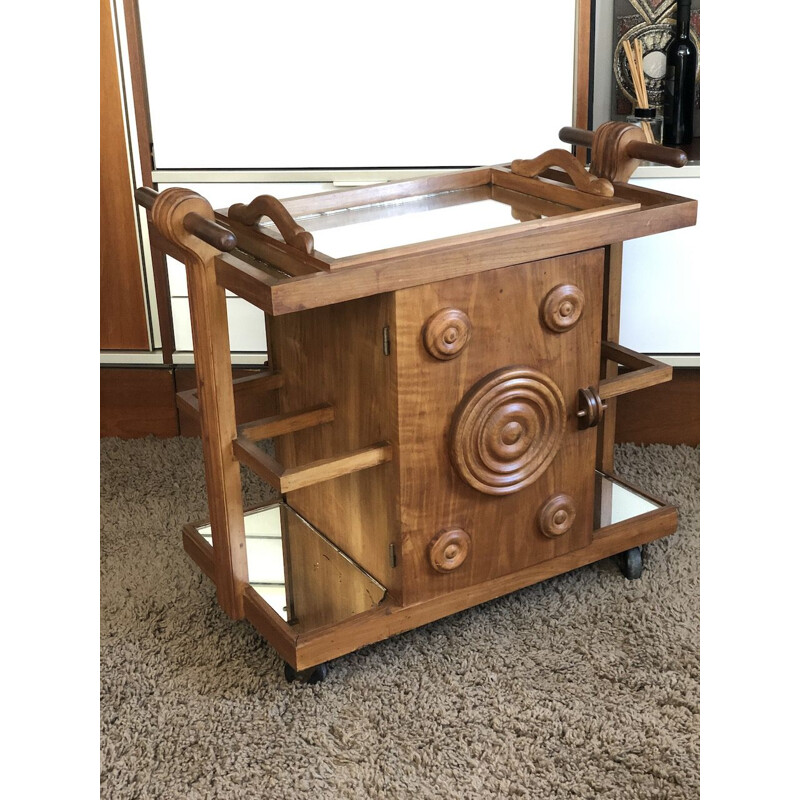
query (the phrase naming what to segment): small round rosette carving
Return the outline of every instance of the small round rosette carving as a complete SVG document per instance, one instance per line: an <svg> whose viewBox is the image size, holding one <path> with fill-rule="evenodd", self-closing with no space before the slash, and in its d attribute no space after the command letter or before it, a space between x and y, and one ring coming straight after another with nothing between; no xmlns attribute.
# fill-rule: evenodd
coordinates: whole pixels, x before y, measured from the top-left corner
<svg viewBox="0 0 800 800"><path fill-rule="evenodd" d="M539 528L544 535L550 538L558 538L570 531L574 523L577 511L575 501L571 496L562 493L554 495L543 504L538 515Z"/></svg>
<svg viewBox="0 0 800 800"><path fill-rule="evenodd" d="M448 573L460 567L469 555L471 544L470 536L463 529L453 528L441 531L432 539L429 548L429 558L432 568L441 573Z"/></svg>
<svg viewBox="0 0 800 800"><path fill-rule="evenodd" d="M553 288L547 295L542 303L541 310L542 321L551 330L557 333L562 333L569 330L577 324L581 317L585 306L585 297L583 292L579 287L569 284L562 284Z"/></svg>
<svg viewBox="0 0 800 800"><path fill-rule="evenodd" d="M459 309L453 308L446 308L438 311L427 320L422 331L423 344L430 355L440 360L449 360L458 356L469 342L472 332L472 323L467 314Z"/></svg>
<svg viewBox="0 0 800 800"><path fill-rule="evenodd" d="M495 495L510 494L534 483L548 467L558 451L566 424L566 405L559 388L550 377L539 371L523 366L503 368L487 376L473 386L458 406L452 420L449 436L450 459L454 469L467 484L484 493Z"/></svg>

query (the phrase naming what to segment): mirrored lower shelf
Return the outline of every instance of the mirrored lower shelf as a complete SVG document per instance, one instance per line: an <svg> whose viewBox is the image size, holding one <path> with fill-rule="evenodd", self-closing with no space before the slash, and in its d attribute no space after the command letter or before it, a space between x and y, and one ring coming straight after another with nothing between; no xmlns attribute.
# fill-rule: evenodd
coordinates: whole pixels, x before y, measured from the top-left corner
<svg viewBox="0 0 800 800"><path fill-rule="evenodd" d="M299 632L338 622L372 608L382 601L387 590L382 586L304 519L283 502L247 512L244 517L249 583L258 594L281 618ZM213 548L211 525L207 524L195 528L199 536Z"/></svg>
<svg viewBox="0 0 800 800"><path fill-rule="evenodd" d="M596 530L635 518L662 508L664 505L617 478L599 471L595 472L595 515L594 526Z"/></svg>
<svg viewBox="0 0 800 800"><path fill-rule="evenodd" d="M399 604L388 596L385 588L289 506L279 503L245 513L245 531L250 585L244 595L246 616L294 668L304 668L355 649L363 625L365 643L378 640L453 613L673 533L678 525L676 508L647 495L617 476L596 472L594 534L590 545L525 567L520 570L409 605ZM184 548L212 580L214 575L213 542L209 523L184 526Z"/></svg>

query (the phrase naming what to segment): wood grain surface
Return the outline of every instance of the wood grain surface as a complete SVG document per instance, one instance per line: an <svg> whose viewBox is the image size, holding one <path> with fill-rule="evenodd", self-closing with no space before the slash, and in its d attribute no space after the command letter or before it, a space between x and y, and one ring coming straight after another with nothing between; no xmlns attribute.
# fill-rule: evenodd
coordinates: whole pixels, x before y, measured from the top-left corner
<svg viewBox="0 0 800 800"><path fill-rule="evenodd" d="M530 263L405 290L396 294L392 343L397 361L397 429L394 433L398 454L402 548L403 597L406 602L418 601L490 579L586 545L591 539L595 430L578 431L575 414L578 388L599 380L603 266L603 250ZM466 393L489 374L509 365L526 365L549 376L559 388L566 402L565 430L552 463L534 483L504 496L491 496L468 485L453 467L448 444L453 416ZM473 327L471 341L458 358L444 361L431 357L425 348L422 333L426 321L437 308L457 307L469 315ZM557 334L541 324L538 308L553 287L564 283L579 286L587 299L581 320L571 329ZM427 554L430 543L439 530L460 527L471 536L471 554L459 569L444 575L433 570ZM553 494L564 492L576 498L577 517L570 531L557 539L545 537L537 528L539 507ZM511 429L517 418L517 400L510 396L497 419L507 412L502 435L514 437L523 432ZM476 444L502 453L503 445L489 436Z"/></svg>

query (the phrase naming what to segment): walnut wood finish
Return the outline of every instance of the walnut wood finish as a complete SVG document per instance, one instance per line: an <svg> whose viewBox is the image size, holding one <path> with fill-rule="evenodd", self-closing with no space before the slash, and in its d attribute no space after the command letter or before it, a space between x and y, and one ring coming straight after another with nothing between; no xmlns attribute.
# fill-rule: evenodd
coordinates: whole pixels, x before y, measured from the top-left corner
<svg viewBox="0 0 800 800"><path fill-rule="evenodd" d="M468 315L459 309L450 308L437 311L425 322L422 333L423 342L426 350L431 356L440 360L449 360L458 356L467 345L472 334L472 325Z"/></svg>
<svg viewBox="0 0 800 800"><path fill-rule="evenodd" d="M225 252L232 250L237 246L236 238L230 231L219 224L212 218L206 218L195 212L188 212L182 221L185 230L218 250ZM148 187L138 187L134 193L136 202L148 210L152 210L159 193Z"/></svg>
<svg viewBox="0 0 800 800"><path fill-rule="evenodd" d="M620 397L609 402L618 402L618 410L615 441L642 444L664 443L674 445L685 444L696 448L700 443L700 370L696 368L673 369L672 381Z"/></svg>
<svg viewBox="0 0 800 800"><path fill-rule="evenodd" d="M270 643L284 660L296 669L303 669L343 655L364 646L421 626L476 605L621 552L631 547L650 542L674 532L677 526L677 510L653 498L660 507L641 516L605 527L597 531L591 543L587 546L482 583L465 587L444 595L404 605L389 596L377 606L345 621L303 632L289 625L249 585L244 591L244 607L247 619ZM212 549L190 524L184 528L184 546L187 552L204 572L213 579L214 569Z"/></svg>
<svg viewBox="0 0 800 800"><path fill-rule="evenodd" d="M380 296L269 319L269 338L273 363L287 378L279 398L281 412L328 403L335 409L335 419L329 423L280 437L275 443L277 459L289 469L320 460L330 459L382 442L397 442L392 434L394 358L384 354L384 328L390 324L390 297ZM308 488L297 488L287 493L287 502L399 599L400 591L399 570L394 567L390 555L391 543L400 551L395 482L396 459L386 464L346 474ZM377 452L388 458L391 453L382 446ZM420 326L414 331L415 340L420 341ZM391 336L390 351L394 352L395 342Z"/></svg>
<svg viewBox="0 0 800 800"><path fill-rule="evenodd" d="M530 178L536 178L551 167L558 167L567 173L575 187L590 194L611 198L614 194L614 187L610 181L587 172L576 158L566 150L554 149L547 151L534 159L514 160L511 164L511 171L515 174Z"/></svg>
<svg viewBox="0 0 800 800"><path fill-rule="evenodd" d="M213 212L208 203L198 195L185 189L172 188L161 193L154 201L151 212L154 224L162 236L181 253L187 270L190 312L196 364L206 480L214 546L214 572L218 599L223 610L235 620L244 617L242 595L248 581L239 465L233 453L232 442L237 432L232 384L225 290L216 283L214 262L217 250L192 234L185 227L186 215L195 214L213 222Z"/></svg>
<svg viewBox="0 0 800 800"><path fill-rule="evenodd" d="M526 196L535 204L545 201L563 206L565 210L557 219L534 218L520 224L448 237L443 240L422 242L333 259L316 249L311 255L291 247L280 239L268 235L264 228L255 229L230 216L230 211L217 211L217 219L235 233L242 249L261 260L273 264L290 276L314 280L316 290L323 289L318 273L343 274L337 281L358 275L360 284L371 279L366 269L376 267L390 275L397 259L426 259L436 255L446 255L481 245L496 248L504 241L517 241L534 231L546 230L555 224L562 225L577 216L585 221L592 217L634 210L638 201L593 195L579 190L565 180L563 171L559 181L524 178L501 166L446 174L427 178L298 198L284 203L286 214L306 218L312 215L336 210L351 215L369 217L375 210L360 208L366 205L433 193L448 193L472 189L509 189L520 193L523 204ZM272 277L266 280L276 289L286 284ZM325 228L326 221L307 219L307 225L321 224ZM268 313L278 313L273 302ZM234 216L240 216L240 209L235 207ZM362 267L358 272L350 271L355 267ZM231 266L237 262L225 259ZM438 197L430 202L439 203Z"/></svg>
<svg viewBox="0 0 800 800"><path fill-rule="evenodd" d="M591 538L594 461L596 430L579 431L575 414L578 388L599 381L603 250L594 251L523 264L395 292L391 350L396 359L397 430L389 438L396 444L402 545L403 602L414 602L487 580L588 544ZM452 305L467 312L474 326L470 344L457 359L441 361L430 358L417 332L432 311ZM556 334L541 324L537 308L549 291L559 284L575 284L591 299L579 323L567 332ZM473 555L458 569L446 575L432 570L427 553L431 538L437 531L457 527L470 533ZM569 533L557 539L532 534L520 538L519 531L535 532L537 510L553 493L569 493L579 503L575 524ZM456 466L471 451L498 469L500 489L512 489L508 494L492 494L467 482ZM545 412L538 406L539 400L526 396L529 370L552 392ZM524 463L529 451L550 458L532 485L525 481ZM471 420L472 400L485 425L461 426L460 420ZM503 393L503 377L511 378L510 392ZM510 475L518 481L503 487L502 480ZM518 399L514 380L522 376ZM563 401L555 400L554 384Z"/></svg>
<svg viewBox="0 0 800 800"><path fill-rule="evenodd" d="M566 425L566 404L557 384L545 373L526 367L505 367L482 379L469 390L455 411L449 433L449 450L452 465L463 480L478 491L494 495L504 495L519 491L535 482L550 464L558 451Z"/></svg>
<svg viewBox="0 0 800 800"><path fill-rule="evenodd" d="M307 463L299 466L288 468L260 448L251 439L241 438L233 441L233 449L239 461L250 468L263 479L283 494L338 478L362 470L377 466L391 460L392 456L392 448L388 443L383 442L348 453ZM295 430L300 430L312 426L306 425Z"/></svg>
<svg viewBox="0 0 800 800"><path fill-rule="evenodd" d="M677 526L677 511L673 506L667 506L633 519L613 525L599 531L593 541L585 547L482 583L455 590L448 594L400 607L388 599L375 609L334 626L328 626L305 635L299 635L295 641L294 665L299 669L314 665L350 652L362 646L385 639L511 592L608 557L635 546L672 534ZM257 629L263 630L259 618L254 616L251 620Z"/></svg>
<svg viewBox="0 0 800 800"><path fill-rule="evenodd" d="M431 541L429 547L429 559L433 568L438 572L447 573L461 566L469 555L471 540L467 532L459 528L440 531Z"/></svg>
<svg viewBox="0 0 800 800"><path fill-rule="evenodd" d="M328 422L334 421L334 408L329 404L321 404L305 410L283 414L278 414L252 421L238 426L239 437L255 442L273 438Z"/></svg>
<svg viewBox="0 0 800 800"><path fill-rule="evenodd" d="M604 400L624 394L646 388L661 383L670 381L672 377L672 367L657 360L611 342L603 342L601 350L603 358L610 360L634 370L625 374L607 378L601 381L598 388L599 397Z"/></svg>
<svg viewBox="0 0 800 800"><path fill-rule="evenodd" d="M611 244L605 248L604 273L602 337L604 341L615 341L619 340L622 275L622 242ZM597 465L600 470L611 473L614 469L614 452L616 413L617 400L612 398L602 403L598 396L600 429L598 434ZM618 374L618 365L612 360L604 359L601 368L601 378L610 379ZM591 407L587 407L587 412L591 412Z"/></svg>
<svg viewBox="0 0 800 800"><path fill-rule="evenodd" d="M578 409L577 413L579 429L585 429L597 426L603 419L606 408L606 404L595 387L591 386L579 389L578 396Z"/></svg>
<svg viewBox="0 0 800 800"><path fill-rule="evenodd" d="M128 156L115 44L115 36L110 0L102 0L100 10L100 155L102 166L100 173L100 345L103 350L148 350L150 346L138 235L132 198L132 181Z"/></svg>
<svg viewBox="0 0 800 800"><path fill-rule="evenodd" d="M314 250L314 243L312 234L305 230L296 222L278 199L270 195L262 195L255 198L248 204L235 204L228 209L228 217L234 221L250 227L254 226L265 216L269 217L274 223L286 243L290 246L306 254L311 254Z"/></svg>
<svg viewBox="0 0 800 800"><path fill-rule="evenodd" d="M561 536L569 532L575 520L577 513L577 507L575 501L571 496L562 493L554 495L547 500L540 509L538 516L539 529L546 537L553 538Z"/></svg>
<svg viewBox="0 0 800 800"><path fill-rule="evenodd" d="M590 170L593 175L615 182L626 182L643 159L677 168L685 166L688 160L686 153L681 150L647 142L646 136L639 126L618 122L603 123L594 133L589 131L571 127L562 128L558 136L564 142L592 149L592 162Z"/></svg>
<svg viewBox="0 0 800 800"><path fill-rule="evenodd" d="M274 316L338 303L357 298L388 293L429 282L433 277L443 280L499 268L512 263L520 263L607 245L626 239L649 235L695 224L697 208L696 201L618 184L615 199L622 203L521 224L515 233L473 238L471 243L454 244L419 252L403 248L381 251L374 261L361 261L356 269L339 269L282 279L267 271L256 268L231 254L220 255L216 263L218 280L227 288ZM506 177L533 184L541 179L525 179L508 172Z"/></svg>
<svg viewBox="0 0 800 800"><path fill-rule="evenodd" d="M100 367L100 435L108 437L137 438L152 435L160 437L171 437L178 435L178 420L174 399L173 377L167 369L152 369Z"/></svg>
<svg viewBox="0 0 800 800"><path fill-rule="evenodd" d="M574 125L584 129L588 127L591 113L590 109L593 101L591 88L592 62L593 49L592 45L594 24L593 18L595 4L594 0L578 0L576 8L575 75L575 90ZM581 164L587 163L587 153L585 148L578 147L575 153L576 157Z"/></svg>
<svg viewBox="0 0 800 800"><path fill-rule="evenodd" d="M266 394L275 391L282 386L284 381L283 376L275 372L257 372L243 375L232 379L232 385L236 419L240 422L247 422L259 417L253 415L253 409L271 407ZM192 385L177 392L175 397L178 409L189 416L192 421L200 421L200 407L195 375L195 380ZM176 387L180 388L181 384L186 385L186 379L181 376L185 371L176 372Z"/></svg>
<svg viewBox="0 0 800 800"><path fill-rule="evenodd" d="M285 553L285 564L288 610L291 626L301 634L343 620L377 606L386 594L379 585L336 549L331 543L294 514L282 507L282 517L284 528L283 545Z"/></svg>
<svg viewBox="0 0 800 800"><path fill-rule="evenodd" d="M564 332L575 326L580 320L585 304L585 296L579 287L569 284L562 284L552 289L547 295L541 305L541 314L543 323L551 330L557 333Z"/></svg>
<svg viewBox="0 0 800 800"><path fill-rule="evenodd" d="M587 390L597 416L621 393L664 379L664 368L617 345L619 291L618 242L693 223L696 203L616 181L612 198L578 190L563 170L550 167L530 178L503 166L286 202L287 214L298 217L319 210L341 210L352 221L364 212L357 205L447 191L502 198L525 223L335 259L294 249L219 211L215 219L235 233L240 249L220 255L185 230L188 212L209 219L208 209L194 206L194 194L172 196L171 204L189 203L179 220L164 221L161 195L153 205L153 222L172 248L200 248L188 261L206 267L215 252L216 288L229 287L269 311L270 362L283 377L277 413L237 428L231 399L223 403L224 430L203 445L210 452L209 493L219 507L237 495L213 469L214 458L231 453L286 495L286 502L388 591L379 606L309 631L288 627L239 577L245 574L229 555L239 533L222 530L229 554L218 553L215 537L210 573L239 601L237 612L246 615L298 669L675 530L675 509L663 508L601 530L595 528L595 460L607 458L608 414L602 427L582 425L580 390ZM232 395L224 316L201 321L216 332L200 345L218 371L210 376ZM209 285L189 283L196 302L216 300ZM277 436L275 458L254 443L265 436ZM209 562L208 549L189 543L193 557ZM204 421L210 410L202 390L199 403ZM220 367L218 352L228 356L227 374ZM637 369L618 377L619 364Z"/></svg>
<svg viewBox="0 0 800 800"><path fill-rule="evenodd" d="M193 387L194 368L174 368L174 383L168 379L170 370L102 366L101 371L101 437L112 436L126 438L152 435L169 437L177 435L200 437L199 409L191 417L179 406L177 429L175 425L176 388L179 393ZM614 433L616 443L624 442L697 446L700 440L699 368L674 368L672 381L606 401L621 404ZM277 400L271 394L255 391L244 397L235 392L237 420L241 423L277 413ZM153 380L153 373L168 375L162 380ZM233 375L241 374L244 370L234 370Z"/></svg>

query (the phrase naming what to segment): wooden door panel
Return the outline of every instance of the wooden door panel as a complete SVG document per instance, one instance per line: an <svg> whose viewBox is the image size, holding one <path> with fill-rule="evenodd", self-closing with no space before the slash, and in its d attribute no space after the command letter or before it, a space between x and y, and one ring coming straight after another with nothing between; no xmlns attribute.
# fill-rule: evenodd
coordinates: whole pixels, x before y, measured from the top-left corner
<svg viewBox="0 0 800 800"><path fill-rule="evenodd" d="M102 0L100 4L101 17L100 120L101 167L100 172L100 348L113 350L148 350L150 346L136 224L114 41L115 37L109 0Z"/></svg>
<svg viewBox="0 0 800 800"><path fill-rule="evenodd" d="M515 571L584 546L591 542L596 429L577 430L577 391L599 381L603 283L603 250L595 250L403 290L395 295L394 344L397 362L397 441L405 601L437 595Z"/></svg>

